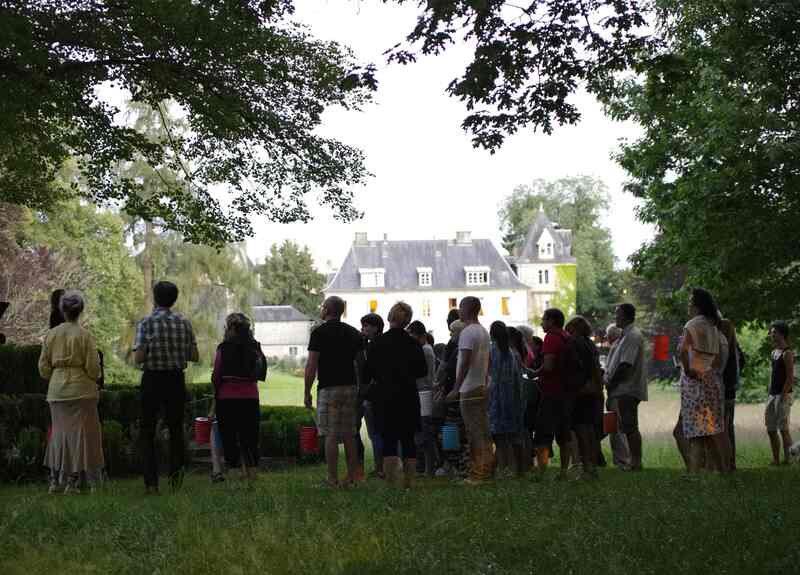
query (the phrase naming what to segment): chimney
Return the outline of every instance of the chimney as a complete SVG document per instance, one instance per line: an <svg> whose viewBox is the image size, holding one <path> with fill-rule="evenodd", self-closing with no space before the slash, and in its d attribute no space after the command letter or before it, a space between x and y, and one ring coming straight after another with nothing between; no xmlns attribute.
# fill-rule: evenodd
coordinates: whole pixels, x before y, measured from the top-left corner
<svg viewBox="0 0 800 575"><path fill-rule="evenodd" d="M456 243L461 245L466 244L468 245L472 243L471 240L471 231L457 231L456 234Z"/></svg>
<svg viewBox="0 0 800 575"><path fill-rule="evenodd" d="M368 238L366 232L355 232L354 244L360 246L364 246L368 244Z"/></svg>

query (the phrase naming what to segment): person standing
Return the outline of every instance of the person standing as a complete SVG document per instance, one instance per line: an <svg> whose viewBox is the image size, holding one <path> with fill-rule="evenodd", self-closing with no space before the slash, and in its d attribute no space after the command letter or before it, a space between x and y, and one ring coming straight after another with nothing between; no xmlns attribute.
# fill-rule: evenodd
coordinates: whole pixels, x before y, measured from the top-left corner
<svg viewBox="0 0 800 575"><path fill-rule="evenodd" d="M421 347L427 364L427 373L422 377L417 379L416 383L420 401L420 431L415 438L418 453L421 448L424 455L423 459L417 458L417 471L425 473L428 477L433 477L436 470L437 456L435 439L432 420L432 396L435 374L435 355L432 347L429 343L425 325L419 321L414 321L409 324L407 331L418 343Z"/></svg>
<svg viewBox="0 0 800 575"><path fill-rule="evenodd" d="M679 354L682 371L681 382L681 403L680 420L683 438L688 442L688 453L684 455L689 473L695 473L701 470L707 446L713 454L716 468L725 473L730 469L730 458L728 438L724 426L724 395L721 371L728 357L728 343L718 328L720 320L719 313L710 292L696 287L692 291L689 303L689 314L691 318L684 327Z"/></svg>
<svg viewBox="0 0 800 575"><path fill-rule="evenodd" d="M369 376L366 369L369 346L384 330L384 322L380 315L370 312L361 318L361 332L364 338L364 346L357 359L359 379L359 392L363 417L366 422L368 435L372 446L374 465L374 470L369 476L384 479L383 454L383 441L377 427L371 393L374 382ZM360 433L360 422L357 426L358 433Z"/></svg>
<svg viewBox="0 0 800 575"><path fill-rule="evenodd" d="M138 323L133 348L135 361L143 370L141 382L141 434L144 482L147 494L158 494L158 466L155 444L156 426L159 412L163 410L165 421L169 430L169 479L172 489L182 486L184 457L184 407L186 392L184 371L189 361L196 362L200 359L195 336L190 321L171 309L178 299L179 291L174 282L160 281L153 286L154 311Z"/></svg>
<svg viewBox="0 0 800 575"><path fill-rule="evenodd" d="M379 431L383 439L384 468L387 482L394 486L401 485L411 489L416 472L416 451L415 434L420 431L420 405L417 387L417 380L426 376L429 369L422 348L416 340L405 331L411 320L413 311L409 305L399 301L389 310L388 319L390 329L374 341L369 347L367 361L367 373L376 383L371 395Z"/></svg>
<svg viewBox="0 0 800 575"><path fill-rule="evenodd" d="M724 407L725 429L729 439L730 451L730 468L732 472L736 470L735 416L736 395L740 384L740 364L742 356L733 322L727 319L722 319L719 328L728 343L728 357L722 372L724 391Z"/></svg>
<svg viewBox="0 0 800 575"><path fill-rule="evenodd" d="M491 339L488 394L489 398L488 407L490 430L495 446L498 471L507 476L514 472L519 473L523 472L521 435L523 426L523 408L520 347L523 343L518 331L514 330L519 338L516 343L517 347L511 347L509 328L501 321L496 321L491 324L489 332Z"/></svg>
<svg viewBox="0 0 800 575"><path fill-rule="evenodd" d="M216 412L226 462L229 469L240 467L242 471L242 478L252 480L256 478L259 460L258 441L259 437L260 409L258 381L266 379L266 359L261 351L260 345L253 337L250 321L243 313L232 313L227 317L224 341L217 347L212 374L212 382L215 388Z"/></svg>
<svg viewBox="0 0 800 575"><path fill-rule="evenodd" d="M490 351L490 336L486 329L479 323L478 318L481 308L481 302L477 297L467 296L460 301L459 310L461 321L465 324L458 341L458 356L456 380L454 388L448 397L451 400L459 400L461 413L464 423L470 451L470 475L465 481L465 485L478 485L492 477L493 458L488 416L488 401L487 388Z"/></svg>
<svg viewBox="0 0 800 575"><path fill-rule="evenodd" d="M534 377L540 379L540 398L536 420L536 427L533 443L537 465L536 479L542 478L549 464L552 442L556 441L559 447L560 457L561 479L565 478L571 459L571 423L570 419L571 403L564 381L563 366L569 334L563 330L565 320L563 312L555 307L544 311L541 322L545 336L542 348L543 362L541 367L533 373Z"/></svg>
<svg viewBox="0 0 800 575"><path fill-rule="evenodd" d="M619 468L628 468L630 465L630 453L626 435L619 430L609 433L609 440L612 453L612 460L614 465ZM606 340L609 345L609 352L604 358L604 373L608 372L608 360L622 337L623 331L615 323L607 326L606 331ZM606 408L608 411L618 413L619 411L617 400L611 396L606 399Z"/></svg>
<svg viewBox="0 0 800 575"><path fill-rule="evenodd" d="M346 484L350 485L358 481L360 474L355 433L357 421L357 394L356 357L363 348L363 338L359 331L341 321L345 308L345 302L337 296L330 296L322 304L320 317L325 322L311 332L305 371L305 383L304 402L306 408L312 409L311 388L318 378L317 409L317 424L320 435L325 437L324 449L327 468L327 478L324 483L330 487L338 487L338 443L344 443L347 471Z"/></svg>
<svg viewBox="0 0 800 575"><path fill-rule="evenodd" d="M771 379L769 389L769 395L765 411L765 423L770 442L772 457L771 465L780 465L780 440L783 445L784 464L789 464L789 449L792 444L792 438L789 431L791 407L793 400L794 368L795 359L789 340L789 325L783 321L774 321L771 326L769 333L773 347L771 354Z"/></svg>
<svg viewBox="0 0 800 575"><path fill-rule="evenodd" d="M638 420L638 409L640 402L647 401L648 396L645 361L644 339L640 330L634 325L636 312L635 307L629 303L623 303L616 308L615 315L616 326L622 330L622 336L612 349L610 353L604 378L609 400L614 400L619 423L619 431L626 436L630 455L630 463L628 467L621 467L621 469L638 471L642 469L642 440Z"/></svg>
<svg viewBox="0 0 800 575"><path fill-rule="evenodd" d="M596 431L598 424L598 417L602 417L602 382L598 352L591 338L592 328L588 321L582 316L575 316L567 323L565 330L572 336L579 359L577 376L583 384L577 391L572 408L571 420L574 432L577 437L578 448L584 478L598 478L595 463L600 452L598 437Z"/></svg>
<svg viewBox="0 0 800 575"><path fill-rule="evenodd" d="M47 332L44 340L38 364L40 375L49 381L47 399L51 414L52 428L51 436L47 446L44 463L50 470L49 492L80 493L81 475L85 478L92 492L100 479L104 463L101 427L97 409L98 399L97 380L100 374L99 358L93 336L77 322L84 309L84 300L78 292L67 292L59 297L59 311L66 320Z"/></svg>

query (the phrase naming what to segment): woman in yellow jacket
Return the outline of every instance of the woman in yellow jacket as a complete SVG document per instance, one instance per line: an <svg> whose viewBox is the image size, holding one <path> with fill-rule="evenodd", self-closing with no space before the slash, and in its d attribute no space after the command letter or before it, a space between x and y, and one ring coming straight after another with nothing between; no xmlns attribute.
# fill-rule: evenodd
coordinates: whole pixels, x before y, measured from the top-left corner
<svg viewBox="0 0 800 575"><path fill-rule="evenodd" d="M80 482L83 477L93 492L104 465L101 430L97 409L98 397L97 380L100 374L99 358L94 338L88 331L79 325L78 320L84 308L83 296L76 292L68 292L61 297L60 307L66 321L49 331L45 337L39 362L39 370L42 377L49 380L47 399L50 407L52 431L45 455L45 466L50 468L50 493L80 493Z"/></svg>

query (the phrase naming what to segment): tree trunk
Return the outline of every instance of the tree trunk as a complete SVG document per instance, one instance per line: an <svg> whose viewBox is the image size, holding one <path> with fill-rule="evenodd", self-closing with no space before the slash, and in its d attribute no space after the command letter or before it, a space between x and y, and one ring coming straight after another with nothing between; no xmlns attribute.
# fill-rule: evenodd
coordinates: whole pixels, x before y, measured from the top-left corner
<svg viewBox="0 0 800 575"><path fill-rule="evenodd" d="M154 267L152 255L153 246L155 239L154 225L150 222L145 220L144 249L142 255L142 269L143 273L145 297L144 302L144 313L149 314L153 308L153 300L152 289L154 282Z"/></svg>

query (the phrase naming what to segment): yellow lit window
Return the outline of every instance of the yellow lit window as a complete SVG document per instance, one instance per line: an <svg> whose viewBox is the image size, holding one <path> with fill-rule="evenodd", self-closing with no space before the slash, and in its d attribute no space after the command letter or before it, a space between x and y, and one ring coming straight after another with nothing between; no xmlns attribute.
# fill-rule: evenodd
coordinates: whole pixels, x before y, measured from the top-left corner
<svg viewBox="0 0 800 575"><path fill-rule="evenodd" d="M449 309L453 309L458 308L458 303L456 298L449 298Z"/></svg>
<svg viewBox="0 0 800 575"><path fill-rule="evenodd" d="M506 316L510 315L509 306L509 302L510 298L508 297L502 297L501 300L501 311L502 315Z"/></svg>
<svg viewBox="0 0 800 575"><path fill-rule="evenodd" d="M422 304L422 313L423 317L430 317L431 315L431 304L429 300L424 300Z"/></svg>
<svg viewBox="0 0 800 575"><path fill-rule="evenodd" d="M371 313L376 313L378 307L378 303L377 300L370 300L369 305L369 309Z"/></svg>

